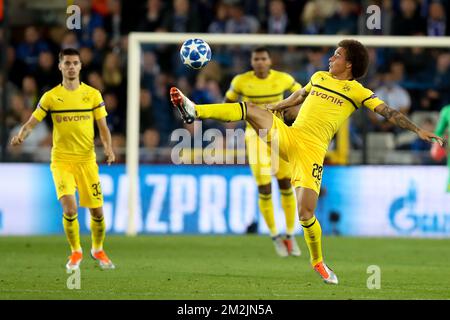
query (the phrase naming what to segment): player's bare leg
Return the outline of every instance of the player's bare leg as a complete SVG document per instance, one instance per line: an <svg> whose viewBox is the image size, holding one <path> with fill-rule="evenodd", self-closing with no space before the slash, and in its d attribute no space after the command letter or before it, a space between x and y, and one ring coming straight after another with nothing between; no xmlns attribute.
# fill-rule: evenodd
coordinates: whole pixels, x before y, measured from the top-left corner
<svg viewBox="0 0 450 320"><path fill-rule="evenodd" d="M89 208L91 215L91 234L92 240L91 257L95 260L99 262L99 266L103 269L114 269L115 267L111 260L107 256L103 248L103 244L105 237L106 232L104 219L103 208L99 207L100 208Z"/></svg>
<svg viewBox="0 0 450 320"><path fill-rule="evenodd" d="M338 279L334 272L323 262L321 242L321 228L319 222L314 215L318 199L318 195L313 189L298 187L300 188L296 188L296 192L300 222L303 228L305 239L309 249L311 258L311 263L314 269L327 284L338 284Z"/></svg>
<svg viewBox="0 0 450 320"><path fill-rule="evenodd" d="M280 193L281 203L285 215L286 227L286 238L284 241L284 243L290 256L301 256L301 251L295 238L294 233L295 229L296 209L296 197L293 192L291 183L289 178L282 179L277 179Z"/></svg>
<svg viewBox="0 0 450 320"><path fill-rule="evenodd" d="M80 264L82 260L82 250L80 244L79 226L77 214L77 208L76 199L74 195L64 195L59 199L63 210L63 223L64 229L66 236L71 248L71 254L68 258L68 261L66 265L67 270L74 270L79 269Z"/></svg>

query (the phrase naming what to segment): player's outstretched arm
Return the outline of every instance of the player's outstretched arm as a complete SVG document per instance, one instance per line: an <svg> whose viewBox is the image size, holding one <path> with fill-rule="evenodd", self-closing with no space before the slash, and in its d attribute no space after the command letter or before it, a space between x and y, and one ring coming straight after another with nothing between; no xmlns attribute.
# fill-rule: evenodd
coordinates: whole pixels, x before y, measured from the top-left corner
<svg viewBox="0 0 450 320"><path fill-rule="evenodd" d="M10 144L14 146L20 145L28 136L34 128L39 122L34 116L30 116L30 117L26 123L22 126L18 134L12 137Z"/></svg>
<svg viewBox="0 0 450 320"><path fill-rule="evenodd" d="M437 141L441 146L444 145L444 139L436 135L432 132L422 129L409 120L405 115L398 111L391 108L385 104L382 104L377 106L374 110L377 113L381 115L385 118L391 123L401 128L409 130L416 133L421 139L429 142L433 142L433 139Z"/></svg>
<svg viewBox="0 0 450 320"><path fill-rule="evenodd" d="M108 126L107 127L106 117L103 117L103 118L96 120L97 125L99 129L99 132L102 143L104 148L104 152L106 157L106 161L109 165L113 162L115 161L115 156L112 147L112 141L110 132Z"/></svg>
<svg viewBox="0 0 450 320"><path fill-rule="evenodd" d="M287 108L288 108L300 105L304 101L308 94L304 88L303 88L296 91L290 95L290 96L283 100L279 102L274 104L270 104L266 105L267 110L277 111L281 111Z"/></svg>

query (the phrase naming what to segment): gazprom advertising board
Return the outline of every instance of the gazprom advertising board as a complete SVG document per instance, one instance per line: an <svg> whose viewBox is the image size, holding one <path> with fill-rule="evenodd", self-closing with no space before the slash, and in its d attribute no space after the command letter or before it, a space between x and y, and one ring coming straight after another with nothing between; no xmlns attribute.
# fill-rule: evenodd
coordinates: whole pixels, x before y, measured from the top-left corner
<svg viewBox="0 0 450 320"><path fill-rule="evenodd" d="M323 188L316 212L325 234L334 234L359 236L404 236L427 237L450 237L450 193L446 193L447 168L438 166L359 166L355 167L326 167L323 176ZM257 233L269 233L257 207L257 188L247 166L156 165L140 165L139 207L135 215L138 232L149 234L243 234L252 222L258 222ZM61 218L62 210L57 199L50 170L48 164L1 164L0 169L0 235L41 234L63 233ZM107 230L111 233L125 233L128 221L128 184L124 165L102 166L100 170ZM284 216L280 204L277 185L274 180L273 190L277 224L281 232L285 230ZM89 231L89 216L87 208L79 208L80 230L85 233ZM297 221L297 231L301 231Z"/></svg>

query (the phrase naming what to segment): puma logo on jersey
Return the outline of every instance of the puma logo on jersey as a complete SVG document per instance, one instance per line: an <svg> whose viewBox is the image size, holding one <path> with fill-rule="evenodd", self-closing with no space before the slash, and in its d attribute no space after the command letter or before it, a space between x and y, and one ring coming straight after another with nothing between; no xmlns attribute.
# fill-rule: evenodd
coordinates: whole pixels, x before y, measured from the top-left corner
<svg viewBox="0 0 450 320"><path fill-rule="evenodd" d="M64 102L64 100L60 98L57 98L58 101Z"/></svg>
<svg viewBox="0 0 450 320"><path fill-rule="evenodd" d="M315 96L319 97L328 101L328 100L337 105L342 106L342 105L344 102L344 101L340 99L333 96L329 95L328 94L319 92L313 89L310 94L313 96Z"/></svg>

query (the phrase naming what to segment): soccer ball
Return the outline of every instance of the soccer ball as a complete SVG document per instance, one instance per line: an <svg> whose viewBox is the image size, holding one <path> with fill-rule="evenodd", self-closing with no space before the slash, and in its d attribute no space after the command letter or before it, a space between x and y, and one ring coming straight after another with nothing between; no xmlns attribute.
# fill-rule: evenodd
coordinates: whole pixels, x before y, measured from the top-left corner
<svg viewBox="0 0 450 320"><path fill-rule="evenodd" d="M206 42L201 39L187 39L182 45L180 51L180 57L183 64L188 66L194 69L199 69L205 66L211 59L212 52L209 46Z"/></svg>

